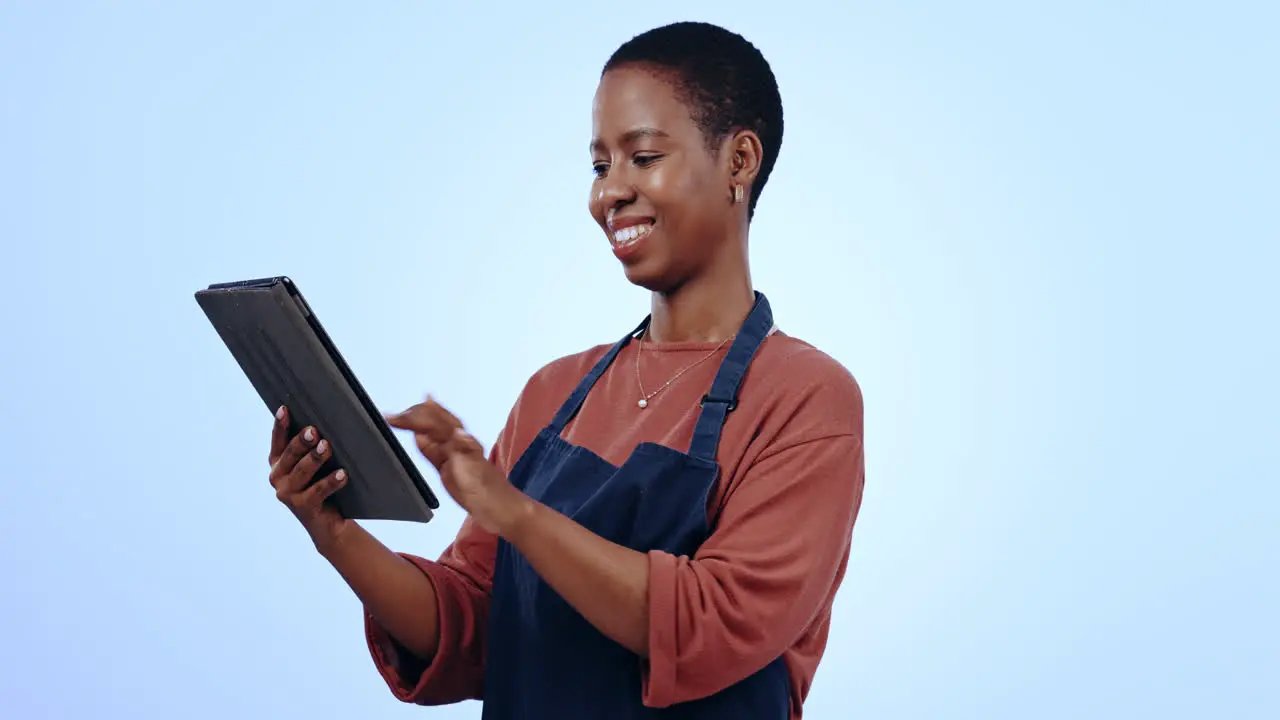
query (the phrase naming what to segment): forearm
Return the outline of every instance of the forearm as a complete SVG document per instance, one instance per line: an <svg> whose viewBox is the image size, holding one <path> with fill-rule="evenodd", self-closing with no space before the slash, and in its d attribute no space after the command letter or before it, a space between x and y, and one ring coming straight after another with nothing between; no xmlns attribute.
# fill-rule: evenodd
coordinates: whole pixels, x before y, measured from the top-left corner
<svg viewBox="0 0 1280 720"><path fill-rule="evenodd" d="M526 499L524 509L502 534L525 557L541 578L545 581L600 632L643 657L648 657L648 593L649 571L647 555L607 541L571 519L537 502Z"/></svg>
<svg viewBox="0 0 1280 720"><path fill-rule="evenodd" d="M422 659L430 660L438 645L439 631L436 593L431 581L412 563L389 549L357 523L352 522L345 532L331 544L320 548L320 552L335 568L362 602L367 610L390 635Z"/></svg>

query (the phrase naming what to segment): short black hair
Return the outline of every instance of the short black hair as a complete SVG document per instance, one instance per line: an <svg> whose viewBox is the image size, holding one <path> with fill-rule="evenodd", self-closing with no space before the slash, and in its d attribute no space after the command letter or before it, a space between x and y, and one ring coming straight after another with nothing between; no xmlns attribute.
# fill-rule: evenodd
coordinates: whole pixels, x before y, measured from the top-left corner
<svg viewBox="0 0 1280 720"><path fill-rule="evenodd" d="M783 137L783 108L775 76L761 52L742 36L716 25L700 22L678 22L653 29L636 36L619 47L605 64L602 75L612 69L631 64L648 65L670 72L695 121L706 137L709 147L714 150L725 137L740 130L752 130L760 137L763 152L759 174L751 189L748 208L751 216L778 157Z"/></svg>

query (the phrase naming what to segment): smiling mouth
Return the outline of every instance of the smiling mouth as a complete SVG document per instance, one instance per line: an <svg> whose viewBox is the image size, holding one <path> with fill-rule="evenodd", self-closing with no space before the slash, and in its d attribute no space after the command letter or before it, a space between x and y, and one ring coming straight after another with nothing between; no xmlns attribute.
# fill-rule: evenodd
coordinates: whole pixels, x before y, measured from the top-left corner
<svg viewBox="0 0 1280 720"><path fill-rule="evenodd" d="M628 247L634 244L651 232L653 224L649 222L629 226L617 230L612 233L611 238L614 247L619 249Z"/></svg>

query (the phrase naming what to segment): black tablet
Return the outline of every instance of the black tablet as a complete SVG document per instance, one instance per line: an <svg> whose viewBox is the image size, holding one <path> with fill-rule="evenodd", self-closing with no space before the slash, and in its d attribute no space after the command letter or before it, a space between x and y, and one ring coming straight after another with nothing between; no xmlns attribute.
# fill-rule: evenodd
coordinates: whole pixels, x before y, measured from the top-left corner
<svg viewBox="0 0 1280 720"><path fill-rule="evenodd" d="M290 409L290 437L308 425L316 427L334 451L316 478L324 477L340 467L348 471L348 483L330 498L344 516L353 519L380 519L428 522L440 504L397 439L336 348L296 285L285 276L211 285L195 293L196 300L272 414L283 404Z"/></svg>

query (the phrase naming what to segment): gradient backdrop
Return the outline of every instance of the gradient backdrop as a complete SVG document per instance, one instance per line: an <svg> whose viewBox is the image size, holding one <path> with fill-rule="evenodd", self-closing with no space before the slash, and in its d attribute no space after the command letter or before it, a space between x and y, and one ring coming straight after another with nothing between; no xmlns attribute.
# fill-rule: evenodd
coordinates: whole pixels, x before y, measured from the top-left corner
<svg viewBox="0 0 1280 720"><path fill-rule="evenodd" d="M1274 3L809 3L581 4L574 8L430 3L73 3L0 1L0 221L5 281L0 287L0 714L14 718L478 718L478 703L431 710L397 704L367 659L357 603L266 484L269 415L191 298L205 284L279 273L295 277L379 405L397 410L433 391L491 441L527 376L548 360L620 336L647 312L647 295L628 285L588 213L590 100L605 57L631 34L676 19L711 19L746 34L772 60L785 97L787 139L753 228L754 273L786 331L815 343L851 368L866 392L867 491L828 649L807 707L808 718L1274 718L1280 716L1280 491L1277 324L1280 13ZM449 500L428 526L372 525L393 548L435 556L462 521Z"/></svg>

